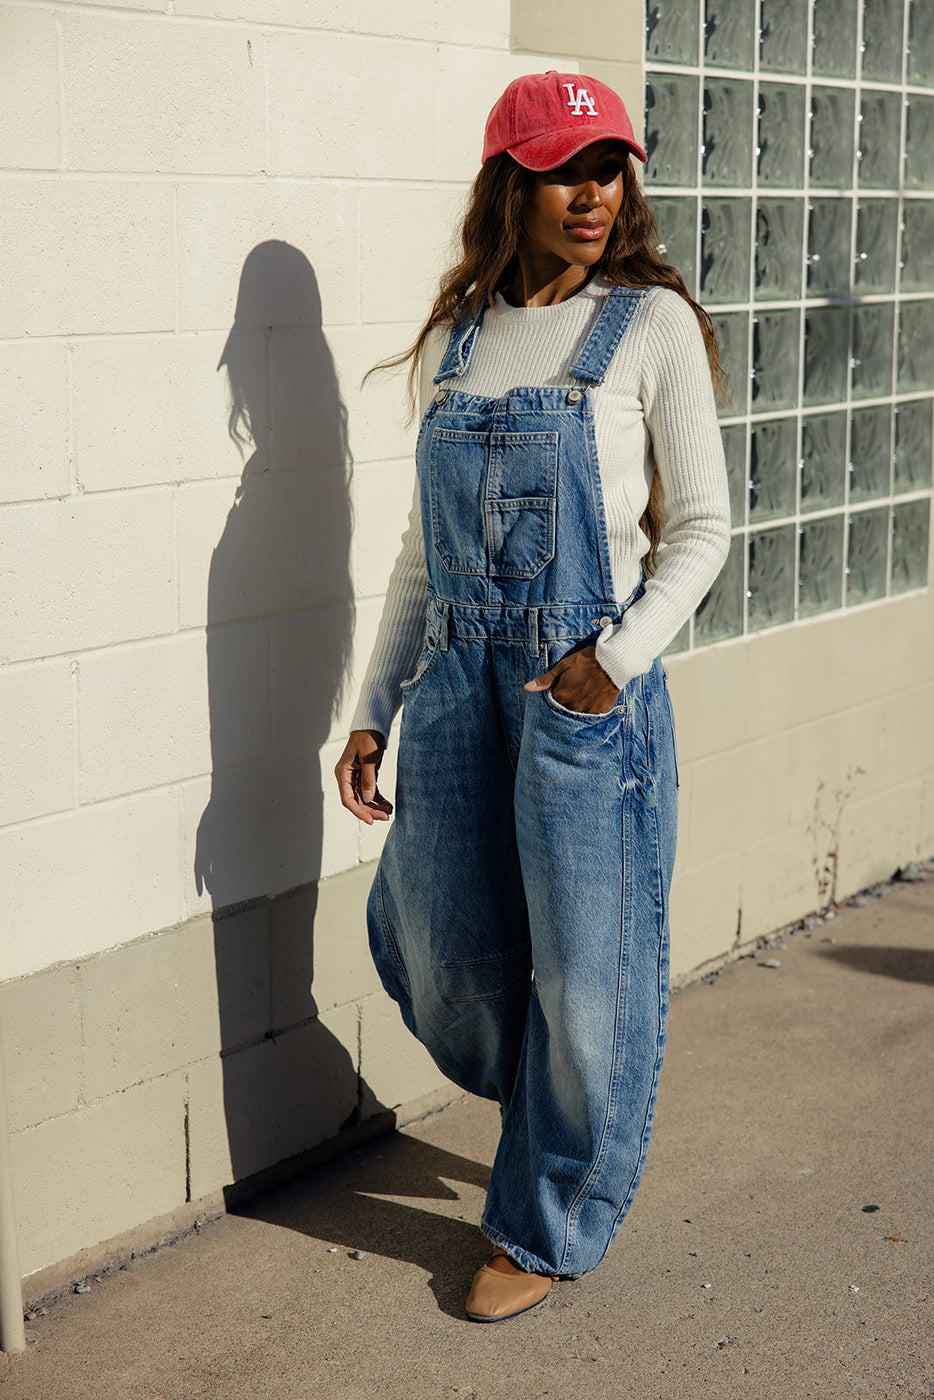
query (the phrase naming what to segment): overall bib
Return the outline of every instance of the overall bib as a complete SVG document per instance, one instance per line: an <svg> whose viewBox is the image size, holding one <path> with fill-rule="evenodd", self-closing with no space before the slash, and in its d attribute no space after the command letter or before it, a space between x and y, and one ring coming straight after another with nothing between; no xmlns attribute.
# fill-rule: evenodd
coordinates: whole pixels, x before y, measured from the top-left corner
<svg viewBox="0 0 934 1400"><path fill-rule="evenodd" d="M626 686L607 715L578 714L561 706L549 692L527 693L522 686L570 651L591 643L642 591L620 606L614 596L591 403L643 293L619 287L608 296L565 387L518 387L497 399L468 395L455 388L480 331L482 315L453 330L436 381L440 387L419 431L417 464L429 581L426 639L415 673L405 685L394 816L367 906L371 950L383 984L442 1071L461 1087L501 1103L503 1127L484 1212L482 1232L528 1270L577 1277L599 1264L631 1203L644 1165L664 1045L668 997L668 896L676 842L677 772L671 711L661 662Z"/></svg>

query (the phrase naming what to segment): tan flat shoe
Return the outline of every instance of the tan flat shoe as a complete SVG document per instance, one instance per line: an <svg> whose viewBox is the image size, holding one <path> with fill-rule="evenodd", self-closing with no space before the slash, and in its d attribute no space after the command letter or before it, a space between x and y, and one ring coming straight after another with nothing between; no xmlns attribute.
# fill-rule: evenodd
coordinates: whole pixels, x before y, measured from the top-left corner
<svg viewBox="0 0 934 1400"><path fill-rule="evenodd" d="M526 1311L540 1303L551 1289L553 1280L551 1276L523 1271L502 1249L496 1248L489 1263L484 1265L475 1273L466 1304L466 1317L479 1322L494 1322L513 1317Z"/></svg>

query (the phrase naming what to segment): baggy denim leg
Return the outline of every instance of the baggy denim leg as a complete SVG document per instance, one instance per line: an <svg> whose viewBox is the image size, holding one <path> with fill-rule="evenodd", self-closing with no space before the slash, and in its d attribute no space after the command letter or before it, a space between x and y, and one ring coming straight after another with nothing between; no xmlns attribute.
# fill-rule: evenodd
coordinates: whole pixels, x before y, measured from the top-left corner
<svg viewBox="0 0 934 1400"><path fill-rule="evenodd" d="M566 1275L584 1274L601 1261L631 1203L644 1166L664 1047L668 1000L668 901L677 821L673 739L660 662L651 673L632 682L623 695L625 713L598 720L561 714L544 697L530 697L516 787L517 829L528 903L535 972L521 1063L492 1174L482 1229L526 1268Z"/></svg>
<svg viewBox="0 0 934 1400"><path fill-rule="evenodd" d="M368 916L371 950L385 986L400 1004L406 1022L448 1077L468 1091L506 1103L511 1097L523 1036L531 973L528 919L512 814L513 765L497 708L493 652L487 642L454 640L407 692L396 787L396 810L370 897Z"/></svg>
<svg viewBox="0 0 934 1400"><path fill-rule="evenodd" d="M503 699L514 699L539 665L513 648L496 664L492 647L470 643L439 659L407 717L411 732L399 784L399 841L389 840L370 900L371 946L386 987L399 1002L407 1023L447 1075L469 1091L498 1100L504 1110L503 1132L492 1173L482 1229L526 1268L567 1275L583 1274L600 1263L631 1203L645 1162L665 1039L668 999L668 900L678 823L674 736L661 664L629 685L609 716L576 716L559 708L549 694L522 695L514 777L508 736L486 704L522 655L520 678ZM431 743L452 703L462 710L468 673L472 700L451 747ZM439 799L445 814L427 850L425 811ZM410 821L423 836L420 845L407 838ZM405 891L404 907L396 904L393 889ZM461 762L470 752L488 761Z"/></svg>

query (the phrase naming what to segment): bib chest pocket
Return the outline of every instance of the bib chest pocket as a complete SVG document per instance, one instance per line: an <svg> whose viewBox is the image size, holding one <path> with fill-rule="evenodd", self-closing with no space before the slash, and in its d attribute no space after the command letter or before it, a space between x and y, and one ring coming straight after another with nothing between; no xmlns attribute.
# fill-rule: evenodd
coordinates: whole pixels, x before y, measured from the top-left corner
<svg viewBox="0 0 934 1400"><path fill-rule="evenodd" d="M558 448L558 432L478 432L438 427L433 434L429 456L431 529L434 548L448 572L494 577L533 578L554 558Z"/></svg>
<svg viewBox="0 0 934 1400"><path fill-rule="evenodd" d="M487 571L486 551L482 524L488 455L489 437L485 432L436 427L432 436L429 455L430 520L432 543L445 569L452 573L484 576Z"/></svg>

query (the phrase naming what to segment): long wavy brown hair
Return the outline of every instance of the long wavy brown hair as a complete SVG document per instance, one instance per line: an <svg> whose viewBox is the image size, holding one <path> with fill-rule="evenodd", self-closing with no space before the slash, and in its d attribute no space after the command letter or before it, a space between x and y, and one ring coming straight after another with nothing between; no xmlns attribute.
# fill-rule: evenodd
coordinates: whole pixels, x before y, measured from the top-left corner
<svg viewBox="0 0 934 1400"><path fill-rule="evenodd" d="M515 273L520 239L524 224L524 207L531 174L506 153L493 156L482 166L474 182L461 233L462 257L441 278L439 291L429 315L412 346L401 355L383 361L373 368L392 368L409 362L408 388L414 406L419 365L429 335L437 327L451 327L464 318L475 316L483 305L493 307L496 292L509 284ZM623 165L624 194L619 212L611 228L604 253L595 268L615 284L633 287L667 286L687 301L696 315L705 344L715 388L726 399L732 387L720 363L715 332L710 316L690 295L680 273L662 259L654 216L636 177L630 156ZM656 467L640 527L651 543L643 563L648 573L653 572L664 523L664 503L660 477Z"/></svg>

